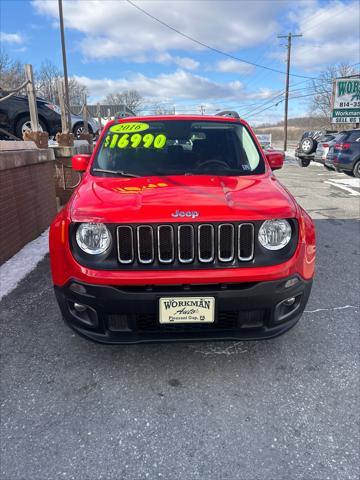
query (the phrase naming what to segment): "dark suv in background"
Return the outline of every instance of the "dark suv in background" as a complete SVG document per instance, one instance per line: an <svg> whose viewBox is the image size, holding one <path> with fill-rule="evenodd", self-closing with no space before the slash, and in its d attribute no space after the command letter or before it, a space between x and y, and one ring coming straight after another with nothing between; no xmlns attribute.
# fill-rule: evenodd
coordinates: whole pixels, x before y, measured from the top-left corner
<svg viewBox="0 0 360 480"><path fill-rule="evenodd" d="M0 128L22 140L25 130L31 130L31 124L28 100L26 96L13 96L1 102L0 103ZM54 136L61 131L61 111L58 106L38 97L37 99L37 106L40 126L40 130L48 132L50 138ZM84 119L81 115L71 114L71 130L77 140L84 131ZM88 116L88 131L92 134L97 134L99 127L99 123L94 119ZM0 99L8 94L6 91L0 91ZM6 134L0 132L0 136L6 137Z"/></svg>
<svg viewBox="0 0 360 480"><path fill-rule="evenodd" d="M360 179L360 129L355 129L341 132L335 137L335 141L330 145L328 153L325 160L325 167L337 170L356 177Z"/></svg>
<svg viewBox="0 0 360 480"><path fill-rule="evenodd" d="M295 151L295 155L299 160L302 167L308 167L311 161L320 161L322 163L323 154L316 156L316 151L319 145L327 145L323 148L328 148L328 144L333 141L338 132L329 130L321 130L319 131L308 131L304 132L299 142Z"/></svg>
<svg viewBox="0 0 360 480"><path fill-rule="evenodd" d="M19 138L22 139L24 131L31 129L29 107L27 97L14 95L6 100L0 102L0 127ZM38 98L37 104L40 128L44 131L48 132L49 136L54 136L57 132L61 131L61 117L59 109L57 106ZM3 91L0 94L0 98L7 95L7 92Z"/></svg>

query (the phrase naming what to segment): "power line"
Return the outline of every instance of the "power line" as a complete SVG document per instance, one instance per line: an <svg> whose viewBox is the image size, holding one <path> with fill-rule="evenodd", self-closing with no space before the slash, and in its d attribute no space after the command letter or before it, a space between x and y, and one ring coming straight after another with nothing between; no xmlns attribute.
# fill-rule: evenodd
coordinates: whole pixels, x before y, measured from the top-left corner
<svg viewBox="0 0 360 480"><path fill-rule="evenodd" d="M259 100L256 102L248 104L234 105L229 102L231 101L226 101L208 102L206 108L212 110L217 111L212 106L222 105L222 109L226 108L232 110L240 109L245 107L247 109L243 114L241 111L239 112L241 116L246 116L254 113L271 102L278 98L280 98L285 94L285 90L277 91L275 96L272 96L264 101L264 99ZM184 104L179 104L176 110L179 112L185 112L189 110L189 109L198 110L200 103L191 103L187 104L183 103ZM289 92L290 94L290 98L296 98L291 95L305 91L309 91L309 96L316 94L312 87L303 87L301 88L290 88ZM171 106L174 104L170 102L162 102L161 105L165 107L170 105ZM305 82L298 82L293 85L294 87Z"/></svg>
<svg viewBox="0 0 360 480"><path fill-rule="evenodd" d="M272 40L271 42L272 34L265 40L268 44L267 45L260 55L258 55L254 61L257 63L261 63L265 58L265 54L274 46L274 42ZM252 77L248 83L247 81L247 87L252 86L252 87L259 82L262 77L262 70L258 69L253 77L253 79Z"/></svg>
<svg viewBox="0 0 360 480"><path fill-rule="evenodd" d="M284 95L285 90L284 89L277 92L276 95L269 98L263 101L265 99L259 99L258 101L248 104L232 104L228 105L232 100L219 100L209 101L208 103L212 105L220 105L225 108L223 104L227 104L226 108L231 110L244 108L249 109L249 107L253 107L243 113L239 112L243 118L248 115L253 115L259 113L258 110L265 106L270 102ZM309 94L295 97L291 95L290 99L302 98L312 96L316 94L314 87L317 85L311 85L300 88L293 88L308 82L309 84L310 80L303 80L290 85L289 94L297 93L308 90ZM199 102L197 103L193 103L187 104L183 103L178 105L176 111L187 111L190 109L198 110L199 106ZM284 101L284 98L266 108L266 110ZM173 102L161 102L163 106L169 105L173 106ZM357 63L351 64L350 67L354 67L360 64L358 61ZM313 82L319 81L324 82L319 78L314 78ZM152 105L153 101L148 104ZM329 85L333 82L329 81Z"/></svg>
<svg viewBox="0 0 360 480"><path fill-rule="evenodd" d="M192 37L186 34L163 21L137 5L130 0L126 0L129 4L150 18L183 37L193 42L210 50L219 54L240 62L270 71L277 72L275 73L285 74L286 72L263 65L258 64L247 60L242 59L236 56L223 51L214 47L208 45L203 42ZM295 74L291 74L291 76L301 78L311 79L316 78L307 76Z"/></svg>
<svg viewBox="0 0 360 480"><path fill-rule="evenodd" d="M325 18L319 22L317 22L309 27L310 28L303 29L302 32L304 33L309 31L321 24L328 21L333 18L344 14L349 12L345 9L344 9L335 14L329 15L329 12L326 11L316 17L317 19L327 14L328 16L329 17Z"/></svg>
<svg viewBox="0 0 360 480"><path fill-rule="evenodd" d="M269 106L264 109L257 112L256 111L256 116L263 112L272 108L275 106L277 106L286 100L284 99L282 99L277 102ZM313 93L299 96L291 97L293 99L298 99L308 97L314 95L312 94ZM247 119L252 118L254 118L254 116L252 117L247 117Z"/></svg>
<svg viewBox="0 0 360 480"><path fill-rule="evenodd" d="M271 97L264 102L249 110L244 113L242 113L242 116L244 116L257 111L260 107L261 108L276 99L283 96L285 92L285 90L281 90L277 95ZM312 91L311 95L315 94L315 91L313 91L313 87L302 87L304 88L293 89L289 88L289 93L293 94L294 93L298 93L305 90L310 92L311 91ZM304 82L299 82L298 84L294 84L294 87L295 86ZM245 106L248 107L252 105L250 104Z"/></svg>

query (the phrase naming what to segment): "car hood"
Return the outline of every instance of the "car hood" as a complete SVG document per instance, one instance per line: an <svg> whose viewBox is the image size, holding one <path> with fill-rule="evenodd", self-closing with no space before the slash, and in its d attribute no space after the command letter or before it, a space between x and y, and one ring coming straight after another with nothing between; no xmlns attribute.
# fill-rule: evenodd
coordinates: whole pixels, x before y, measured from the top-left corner
<svg viewBox="0 0 360 480"><path fill-rule="evenodd" d="M97 177L87 174L73 196L69 204L70 220L79 222L94 221L109 223L126 222L133 223L144 222L195 221L219 221L258 220L272 218L290 218L296 216L297 208L294 199L273 175L268 173L263 175L236 177L207 175L195 176L183 176L127 178Z"/></svg>

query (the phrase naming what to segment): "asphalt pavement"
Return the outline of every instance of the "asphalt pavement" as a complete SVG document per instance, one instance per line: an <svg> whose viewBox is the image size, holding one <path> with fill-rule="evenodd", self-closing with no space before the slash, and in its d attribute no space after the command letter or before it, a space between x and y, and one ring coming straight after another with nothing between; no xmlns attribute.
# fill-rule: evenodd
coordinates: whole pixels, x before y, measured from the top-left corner
<svg viewBox="0 0 360 480"><path fill-rule="evenodd" d="M316 221L318 241L317 273L310 300L303 317L295 328L281 337L269 341L255 342L106 346L91 343L75 335L62 321L52 290L47 257L1 303L1 480L101 480L143 479L220 480L359 480L359 347L360 190L350 177L315 166L300 168L291 162L276 174Z"/></svg>

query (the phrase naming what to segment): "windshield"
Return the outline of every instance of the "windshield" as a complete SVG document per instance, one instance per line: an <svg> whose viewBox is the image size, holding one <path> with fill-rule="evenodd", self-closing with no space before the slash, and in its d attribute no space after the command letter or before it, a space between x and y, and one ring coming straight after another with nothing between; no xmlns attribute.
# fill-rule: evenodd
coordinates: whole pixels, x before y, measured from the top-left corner
<svg viewBox="0 0 360 480"><path fill-rule="evenodd" d="M264 173L265 169L264 163L257 147L245 126L238 123L175 120L145 121L120 123L111 126L104 136L92 167L92 174L101 175L105 174L129 176L168 175L199 175L204 174L227 175L243 175Z"/></svg>

